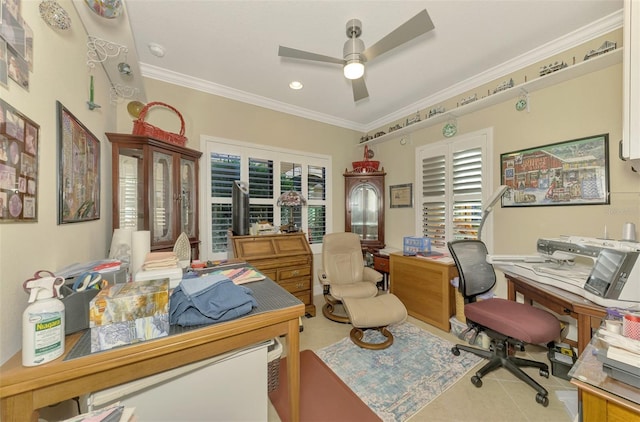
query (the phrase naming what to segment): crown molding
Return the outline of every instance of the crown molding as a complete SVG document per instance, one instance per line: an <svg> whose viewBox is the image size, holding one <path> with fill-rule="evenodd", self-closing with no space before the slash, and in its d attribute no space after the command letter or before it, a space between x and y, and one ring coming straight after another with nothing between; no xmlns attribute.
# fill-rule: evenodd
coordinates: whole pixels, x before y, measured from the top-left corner
<svg viewBox="0 0 640 422"><path fill-rule="evenodd" d="M623 23L623 9L620 10L548 43L449 87L432 95L367 124L361 124L292 105L182 74L144 63L140 63L141 74L145 77L166 82L234 100L332 125L364 133L368 132L397 120L402 119L418 110L427 108L497 79L575 47L622 27Z"/></svg>
<svg viewBox="0 0 640 422"><path fill-rule="evenodd" d="M193 89L207 93L269 109L328 124L353 130L360 132L364 131L365 125L328 115L320 113L267 98L197 78L174 72L152 65L144 63L140 63L141 72L144 77L158 80Z"/></svg>
<svg viewBox="0 0 640 422"><path fill-rule="evenodd" d="M592 23L521 55L510 60L478 74L473 77L453 85L448 88L398 110L393 113L371 122L366 125L367 129L363 132L369 132L395 121L414 114L416 110L424 109L430 107L497 79L502 78L514 72L547 59L555 55L585 43L593 39L607 34L622 27L623 23L623 9L619 10Z"/></svg>

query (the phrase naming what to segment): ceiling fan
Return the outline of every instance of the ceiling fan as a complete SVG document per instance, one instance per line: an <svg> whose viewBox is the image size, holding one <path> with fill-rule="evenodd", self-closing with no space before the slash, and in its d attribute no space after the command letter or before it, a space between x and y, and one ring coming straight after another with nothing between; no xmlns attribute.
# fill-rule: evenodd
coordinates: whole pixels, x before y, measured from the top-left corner
<svg viewBox="0 0 640 422"><path fill-rule="evenodd" d="M358 38L362 32L362 23L357 19L350 19L346 25L346 32L348 39L344 46L342 59L332 57L287 47L279 46L278 55L282 57L339 64L343 66L344 76L352 81L352 85L354 100L356 102L369 96L367 88L363 77L364 73L364 64L385 53L435 28L429 15L425 9L391 32L369 48L365 49L363 41Z"/></svg>

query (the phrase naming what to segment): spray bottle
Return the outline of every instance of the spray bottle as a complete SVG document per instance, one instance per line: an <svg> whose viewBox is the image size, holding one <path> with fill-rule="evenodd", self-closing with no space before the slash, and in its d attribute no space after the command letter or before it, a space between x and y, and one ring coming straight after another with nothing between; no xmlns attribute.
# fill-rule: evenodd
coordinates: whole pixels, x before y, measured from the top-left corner
<svg viewBox="0 0 640 422"><path fill-rule="evenodd" d="M61 296L59 290L65 280L61 277L56 277L48 271L38 271L33 278L25 281L22 286L30 294L29 301L30 305L24 310L22 319L23 333L22 362L23 366L33 366L40 365L58 358L65 352L65 307L62 301L57 298ZM50 275L42 277L41 272Z"/></svg>

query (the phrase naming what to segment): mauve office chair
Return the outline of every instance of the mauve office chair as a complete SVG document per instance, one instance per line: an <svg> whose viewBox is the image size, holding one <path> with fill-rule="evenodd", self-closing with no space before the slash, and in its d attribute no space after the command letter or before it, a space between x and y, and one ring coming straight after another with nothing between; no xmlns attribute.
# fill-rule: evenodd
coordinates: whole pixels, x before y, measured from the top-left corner
<svg viewBox="0 0 640 422"><path fill-rule="evenodd" d="M548 344L560 336L560 324L556 317L550 313L526 304L499 298L476 300L478 296L490 291L496 283L496 276L492 265L486 262L487 248L481 240L458 240L448 242L448 248L455 262L459 275L459 290L464 298L464 312L468 328L460 337L464 336L470 331L475 331L474 340L479 332L485 332L491 340L491 348L488 350L457 344L451 350L457 357L462 349L490 360L470 380L478 388L482 386L482 377L493 370L503 367L537 391L536 402L546 407L549 402L547 390L525 373L520 367L538 367L540 376L549 377L549 369L547 364L514 356L509 354L509 345L514 346L517 350L524 351L524 344Z"/></svg>

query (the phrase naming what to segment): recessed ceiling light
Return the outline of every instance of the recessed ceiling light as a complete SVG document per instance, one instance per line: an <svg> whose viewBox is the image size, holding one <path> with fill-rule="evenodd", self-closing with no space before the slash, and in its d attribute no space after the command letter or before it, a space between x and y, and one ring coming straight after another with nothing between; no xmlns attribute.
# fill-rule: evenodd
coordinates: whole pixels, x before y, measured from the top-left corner
<svg viewBox="0 0 640 422"><path fill-rule="evenodd" d="M301 82L297 81L292 81L289 85L290 88L294 90L299 90L303 88L303 84Z"/></svg>
<svg viewBox="0 0 640 422"><path fill-rule="evenodd" d="M152 55L156 56L157 57L163 57L165 54L165 49L162 45L155 43L149 43L148 47Z"/></svg>

